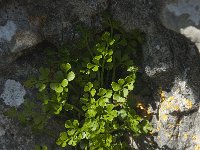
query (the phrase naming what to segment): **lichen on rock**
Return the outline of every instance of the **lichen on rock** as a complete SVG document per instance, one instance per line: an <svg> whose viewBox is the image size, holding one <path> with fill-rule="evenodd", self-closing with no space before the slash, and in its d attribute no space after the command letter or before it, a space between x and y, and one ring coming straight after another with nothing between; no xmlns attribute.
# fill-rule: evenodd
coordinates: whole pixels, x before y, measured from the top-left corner
<svg viewBox="0 0 200 150"><path fill-rule="evenodd" d="M14 21L8 21L4 26L0 26L0 39L7 40L7 41L11 41L11 40L14 35L16 31L16 25L12 22Z"/></svg>
<svg viewBox="0 0 200 150"><path fill-rule="evenodd" d="M17 107L21 105L24 101L24 96L26 93L25 89L24 88L20 83L21 82L16 82L18 81L8 79L5 83L4 91L3 92L0 96L0 98L2 98L5 104L11 106Z"/></svg>
<svg viewBox="0 0 200 150"><path fill-rule="evenodd" d="M194 42L197 47L200 53L200 29L197 28L193 26L189 26L185 28L181 28L180 30L181 34L182 34L193 42Z"/></svg>

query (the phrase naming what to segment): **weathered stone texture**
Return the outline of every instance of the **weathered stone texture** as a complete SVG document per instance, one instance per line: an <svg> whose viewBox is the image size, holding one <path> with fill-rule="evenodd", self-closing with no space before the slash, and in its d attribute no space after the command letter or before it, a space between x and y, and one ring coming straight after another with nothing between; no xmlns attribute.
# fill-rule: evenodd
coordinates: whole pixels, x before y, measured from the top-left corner
<svg viewBox="0 0 200 150"><path fill-rule="evenodd" d="M34 146L35 137L27 138L26 134L21 135L17 134L20 129L16 127L17 123L11 124L11 120L7 119L3 114L7 107L6 105L7 98L9 103L13 100L12 95L5 96L6 86L6 81L17 81L16 89L21 89L17 82L21 82L29 75L37 72L38 63L42 62L44 56L36 50L35 46L45 40L56 46L62 45L64 41L73 37L75 33L73 28L77 21L81 21L89 26L98 25L99 20L97 14L108 8L115 19L119 20L127 31L136 28L141 29L146 35L146 41L143 47L142 69L146 82L148 82L152 92L148 98L144 98L146 102L150 104L154 113L152 122L158 135L154 137L157 146L150 149L157 149L196 150L200 148L200 130L199 126L200 122L200 113L199 109L200 99L200 43L200 23L200 0L168 0L164 1L158 0L125 0L121 1L117 0L59 0L55 1L43 0L25 0L17 1L7 0L9 1L0 0L0 85L1 105L2 114L0 114L0 147L3 146L5 150L10 148L8 143L16 144L17 149L23 149L28 145ZM25 52L29 51L32 48L31 54L21 56ZM21 90L20 103L25 92ZM140 146L139 149L144 150L146 145ZM20 141L26 140L25 147ZM11 133L14 133L15 138L13 141ZM31 95L31 91L25 91ZM15 60L20 56L18 60ZM19 103L14 104L19 105Z"/></svg>

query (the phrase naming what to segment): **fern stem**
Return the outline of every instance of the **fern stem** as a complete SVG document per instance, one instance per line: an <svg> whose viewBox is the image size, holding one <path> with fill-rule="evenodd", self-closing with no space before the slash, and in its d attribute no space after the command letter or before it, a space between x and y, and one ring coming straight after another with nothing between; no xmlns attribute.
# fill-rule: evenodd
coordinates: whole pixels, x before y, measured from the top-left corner
<svg viewBox="0 0 200 150"><path fill-rule="evenodd" d="M111 28L111 40L113 37L113 27L112 22L110 18L108 18L109 23Z"/></svg>
<svg viewBox="0 0 200 150"><path fill-rule="evenodd" d="M98 82L101 83L101 75L99 71L98 72ZM100 84L100 86L101 86L101 85Z"/></svg>
<svg viewBox="0 0 200 150"><path fill-rule="evenodd" d="M84 116L84 112L80 109L77 107L73 105L74 110L75 110L80 113L81 116Z"/></svg>
<svg viewBox="0 0 200 150"><path fill-rule="evenodd" d="M115 81L116 68L117 66L115 64L115 57L113 57L113 68L112 77L112 81Z"/></svg>
<svg viewBox="0 0 200 150"><path fill-rule="evenodd" d="M107 70L106 81L106 86L109 86L108 81L109 83L109 74L110 76L109 72L111 71Z"/></svg>
<svg viewBox="0 0 200 150"><path fill-rule="evenodd" d="M78 95L79 95L79 94L75 88L70 84L68 84L69 86L73 91L75 93Z"/></svg>
<svg viewBox="0 0 200 150"><path fill-rule="evenodd" d="M87 48L92 58L94 57L94 56L89 45L88 36L86 36L85 41L86 39Z"/></svg>
<svg viewBox="0 0 200 150"><path fill-rule="evenodd" d="M101 87L103 87L104 81L104 75L105 63L105 59L104 57L102 65L101 78Z"/></svg>

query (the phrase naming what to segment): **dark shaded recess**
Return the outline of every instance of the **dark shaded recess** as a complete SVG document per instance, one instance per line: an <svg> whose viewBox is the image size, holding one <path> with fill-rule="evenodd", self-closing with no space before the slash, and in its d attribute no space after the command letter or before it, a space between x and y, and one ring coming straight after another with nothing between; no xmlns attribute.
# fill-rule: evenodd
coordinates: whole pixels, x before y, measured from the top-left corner
<svg viewBox="0 0 200 150"><path fill-rule="evenodd" d="M56 50L58 49L55 45L47 41L43 41L43 42L39 44L35 47L33 48L29 51L27 51L25 50L23 54L17 59L15 63L23 64L24 61L29 64L33 67L37 67L36 68L40 67L44 65L46 65L45 60L47 60L48 59L46 53L48 52L46 51Z"/></svg>

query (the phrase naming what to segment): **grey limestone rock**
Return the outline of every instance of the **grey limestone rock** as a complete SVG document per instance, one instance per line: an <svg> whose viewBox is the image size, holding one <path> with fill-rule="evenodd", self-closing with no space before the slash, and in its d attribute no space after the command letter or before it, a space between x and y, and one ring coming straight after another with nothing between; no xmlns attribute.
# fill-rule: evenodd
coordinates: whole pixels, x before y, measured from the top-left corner
<svg viewBox="0 0 200 150"><path fill-rule="evenodd" d="M199 10L198 12L199 1L195 0L187 1L188 0L166 1L147 1L143 0L139 1L131 1L127 0L122 2L115 1L113 8L114 17L122 22L123 26L128 30L130 30L138 27L146 33L146 43L143 47L143 70L151 84L151 87L153 91L153 102L151 99L152 105L152 110L154 114L152 122L156 129L155 133L159 134L155 138L156 143L158 144L158 148L149 148L152 149L174 149L181 150L185 149L188 150L199 149L199 143L200 143L198 130L196 127L199 122L199 103L200 93L198 89L200 89L200 62L199 51L196 47L198 47L199 31ZM195 46L181 35L181 33L197 45ZM145 145L136 148L140 149L145 149L148 147L144 144ZM159 89L163 89L161 93L159 93ZM196 11L192 9L196 7ZM187 27L189 26L197 26L195 27Z"/></svg>
<svg viewBox="0 0 200 150"><path fill-rule="evenodd" d="M185 28L180 30L181 35L182 34L193 42L194 42L197 47L200 53L200 29L197 28L193 26L189 26Z"/></svg>
<svg viewBox="0 0 200 150"><path fill-rule="evenodd" d="M15 81L16 80L12 80L8 79L5 83L4 91L3 92L0 96L0 98L2 98L3 99L5 104L10 106L13 107L17 107L21 105L21 103L22 105L24 101L24 97L26 93L26 92L24 88L20 83Z"/></svg>
<svg viewBox="0 0 200 150"><path fill-rule="evenodd" d="M18 0L14 1L10 0L11 1L1 1L0 6L0 65L2 66L10 63L17 58L26 51L29 50L38 44L45 40L50 42L58 46L62 44L66 40L70 37L74 36L73 29L73 24L78 21L81 21L91 26L92 21L92 17L96 15L99 12L106 9L108 5L107 0L99 0L95 1L91 0L84 1L84 0L79 1L73 0L68 0L50 1L46 0L38 1L39 0L33 1L24 1Z"/></svg>
<svg viewBox="0 0 200 150"><path fill-rule="evenodd" d="M137 149L143 150L147 149L200 150L200 133L199 129L200 117L200 112L199 108L200 102L200 57L199 50L200 37L199 39L200 4L200 0L168 0L164 1L158 0L125 0L121 1L117 0L59 0L55 1L43 0L28 0L14 1L10 0L6 1L0 0L0 91L1 95L0 102L1 109L0 118L0 148L7 149L13 149L11 146L15 145L15 149L25 149L26 145L32 147L38 139L29 133L27 128L27 134L19 134L20 129L17 123L7 118L3 114L7 108L5 103L18 106L23 102L23 97L25 93L33 95L34 91L24 90L18 82L22 83L26 77L32 74L36 74L39 65L43 60L44 54L41 54L43 47L33 48L39 43L45 40L56 46L62 45L65 40L73 38L75 34L73 28L77 21L81 21L90 26L96 25L99 21L96 15L106 9L109 9L114 19L119 20L127 31L138 28L144 32L146 36L146 40L141 49L142 56L140 73L143 72L143 78L150 88L151 92L148 96L140 95L141 99L149 105L153 114L152 119L152 123L155 127L154 144L153 148L148 142L137 145ZM18 94L14 93L7 95L9 87L5 85L6 81L12 82ZM9 103L14 97L18 97L19 103ZM33 49L29 55L21 55L25 52L30 51L28 50ZM26 141L23 146L22 140ZM31 137L27 138L28 133ZM20 97L18 91L21 91ZM51 140L46 143L53 142Z"/></svg>
<svg viewBox="0 0 200 150"><path fill-rule="evenodd" d="M170 29L182 34L196 44L197 47L200 51L200 44L199 46L200 41L199 37L200 21L200 1L198 0L176 0L174 1L168 0L162 3L164 4L160 5L162 6L160 10L161 11L160 16L160 18L164 26Z"/></svg>
<svg viewBox="0 0 200 150"><path fill-rule="evenodd" d="M196 0L176 0L174 1L168 0L164 2L161 12L161 14L160 18L165 26L170 29L180 32L181 27L182 28L185 28L189 26L193 26L200 27L200 1Z"/></svg>

